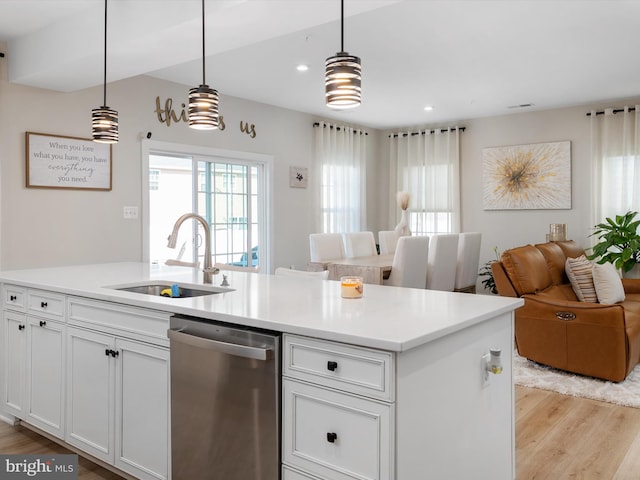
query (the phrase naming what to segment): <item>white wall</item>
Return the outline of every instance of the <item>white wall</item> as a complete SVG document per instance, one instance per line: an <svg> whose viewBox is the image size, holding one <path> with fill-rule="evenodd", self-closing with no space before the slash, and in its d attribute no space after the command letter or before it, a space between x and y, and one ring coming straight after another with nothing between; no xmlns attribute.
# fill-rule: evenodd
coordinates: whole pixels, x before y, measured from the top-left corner
<svg viewBox="0 0 640 480"><path fill-rule="evenodd" d="M167 98L172 98L174 109L180 111L189 87L143 76L107 85L107 104L119 112L121 141L113 147L113 190L108 192L25 188L25 131L90 138L90 111L102 104L102 87L66 94L7 83L6 58L0 64L0 143L1 208L0 268L9 269L119 261L139 261L142 257L142 220L123 220L123 206L142 206L141 140L150 131L153 140L272 155L274 159L272 230L275 234L272 246L272 266L293 265L303 269L308 259L308 235L313 229L310 189L289 188L289 166L306 166L312 171L312 125L317 119L309 115L222 95L220 109L226 124L225 131L204 132L191 130L184 122L167 125L159 122L155 112L157 95L163 107ZM371 129L368 141L370 181L378 181L375 168L379 160L376 145L379 133ZM239 121L255 125L256 136L252 138L240 130ZM376 227L376 212L370 209L371 226Z"/></svg>
<svg viewBox="0 0 640 480"><path fill-rule="evenodd" d="M19 86L7 82L6 59L0 59L0 268L4 269L134 260L142 259L141 219L123 220L122 206L142 206L141 137L150 130L153 140L272 155L274 159L274 179L272 267L293 265L302 269L308 260L308 234L314 231L311 189L289 188L289 166L307 166L312 173L312 123L319 119L306 114L222 95L220 104L227 130L208 132L194 131L181 122L167 126L157 120L155 101L157 95L163 104L170 97L177 111L186 99L188 87L147 77L139 77L107 85L107 103L120 113L120 142L113 147L113 191L107 192L25 188L25 131L90 138L90 110L102 104L102 88L98 87L70 94ZM589 118L585 115L590 109L636 103L630 100L585 106L461 121L458 125L468 127L461 135L462 230L483 232L482 263L493 258L493 246L502 250L523 244L544 241L550 223L567 223L570 237L587 246L591 226L589 214ZM482 210L482 149L486 147L557 141L571 140L572 174L572 208L568 210L488 211ZM388 223L389 193L387 182L388 162L387 132L367 129L368 168L367 175L367 229L375 232L392 228ZM240 120L255 125L256 137L252 139L238 127Z"/></svg>
<svg viewBox="0 0 640 480"><path fill-rule="evenodd" d="M608 102L601 105L583 106L470 120L463 123L469 128L461 135L461 168L462 226L464 231L481 231L483 235L481 263L494 258L493 248L497 246L500 251L520 245L544 242L551 223L567 223L568 237L587 247L591 245L592 221L590 215L591 184L590 161L590 117L585 115L593 108L600 110L604 106L608 107L636 103L632 100L616 102ZM559 141L571 141L572 208L567 210L537 210L485 211L482 207L482 149L489 147Z"/></svg>

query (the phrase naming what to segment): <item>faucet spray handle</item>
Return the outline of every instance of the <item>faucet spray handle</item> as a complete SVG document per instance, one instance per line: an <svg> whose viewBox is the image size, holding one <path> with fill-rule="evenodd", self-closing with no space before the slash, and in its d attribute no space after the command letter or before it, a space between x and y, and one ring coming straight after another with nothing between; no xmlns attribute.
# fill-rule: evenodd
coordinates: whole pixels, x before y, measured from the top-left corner
<svg viewBox="0 0 640 480"><path fill-rule="evenodd" d="M229 286L228 280L227 279L227 275L225 274L223 274L223 279L221 284L220 285L220 286L225 287Z"/></svg>

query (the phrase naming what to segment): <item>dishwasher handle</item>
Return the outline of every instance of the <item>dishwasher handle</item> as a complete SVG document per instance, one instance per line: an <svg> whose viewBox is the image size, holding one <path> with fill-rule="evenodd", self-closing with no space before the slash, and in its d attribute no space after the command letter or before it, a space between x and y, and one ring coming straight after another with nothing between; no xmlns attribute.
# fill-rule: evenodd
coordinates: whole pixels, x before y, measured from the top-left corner
<svg viewBox="0 0 640 480"><path fill-rule="evenodd" d="M269 348L254 347L211 339L206 338L185 333L183 328L179 329L168 329L168 335L169 339L192 346L217 351L231 355L254 359L264 361L270 360L273 356L273 350Z"/></svg>

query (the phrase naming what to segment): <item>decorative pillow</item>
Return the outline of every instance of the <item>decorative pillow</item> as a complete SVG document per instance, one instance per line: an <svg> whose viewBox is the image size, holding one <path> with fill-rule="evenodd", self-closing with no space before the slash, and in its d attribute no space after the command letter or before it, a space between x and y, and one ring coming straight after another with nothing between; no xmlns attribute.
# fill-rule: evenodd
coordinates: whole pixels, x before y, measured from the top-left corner
<svg viewBox="0 0 640 480"><path fill-rule="evenodd" d="M596 303L598 299L595 289L592 272L593 266L591 262L587 259L584 254L576 258L567 258L565 265L565 270L574 291L580 301Z"/></svg>
<svg viewBox="0 0 640 480"><path fill-rule="evenodd" d="M593 267L593 280L598 300L602 304L613 304L621 302L625 300L625 293L619 273L611 263L599 264L594 262Z"/></svg>

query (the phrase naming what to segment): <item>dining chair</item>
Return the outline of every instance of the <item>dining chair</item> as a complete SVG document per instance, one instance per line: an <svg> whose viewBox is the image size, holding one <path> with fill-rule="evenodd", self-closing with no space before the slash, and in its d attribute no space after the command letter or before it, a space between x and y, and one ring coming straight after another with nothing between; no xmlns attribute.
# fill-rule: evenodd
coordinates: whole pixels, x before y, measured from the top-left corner
<svg viewBox="0 0 640 480"><path fill-rule="evenodd" d="M321 262L329 260L345 258L345 250L343 236L339 233L314 233L309 235L310 249L310 262Z"/></svg>
<svg viewBox="0 0 640 480"><path fill-rule="evenodd" d="M427 283L427 289L435 290L450 291L454 290L456 274L458 243L459 234L438 234L432 236L430 240L428 256Z"/></svg>
<svg viewBox="0 0 640 480"><path fill-rule="evenodd" d="M277 267L274 272L274 275L279 276L286 276L293 277L308 278L322 280L327 280L329 276L329 270L317 271L308 271L296 270L283 267Z"/></svg>
<svg viewBox="0 0 640 480"><path fill-rule="evenodd" d="M427 277L429 242L429 236L404 236L397 239L397 245L389 278L384 281L385 285L426 289Z"/></svg>
<svg viewBox="0 0 640 480"><path fill-rule="evenodd" d="M377 250L373 233L369 231L364 231L360 232L352 232L344 234L345 253L347 258L363 257L377 255Z"/></svg>
<svg viewBox="0 0 640 480"><path fill-rule="evenodd" d="M480 232L465 232L459 234L456 273L454 291L470 293L476 293L476 284L478 275L481 240L482 236Z"/></svg>
<svg viewBox="0 0 640 480"><path fill-rule="evenodd" d="M378 238L380 250L380 255L391 254L395 254L397 242L399 237L395 230L390 231L378 231Z"/></svg>

